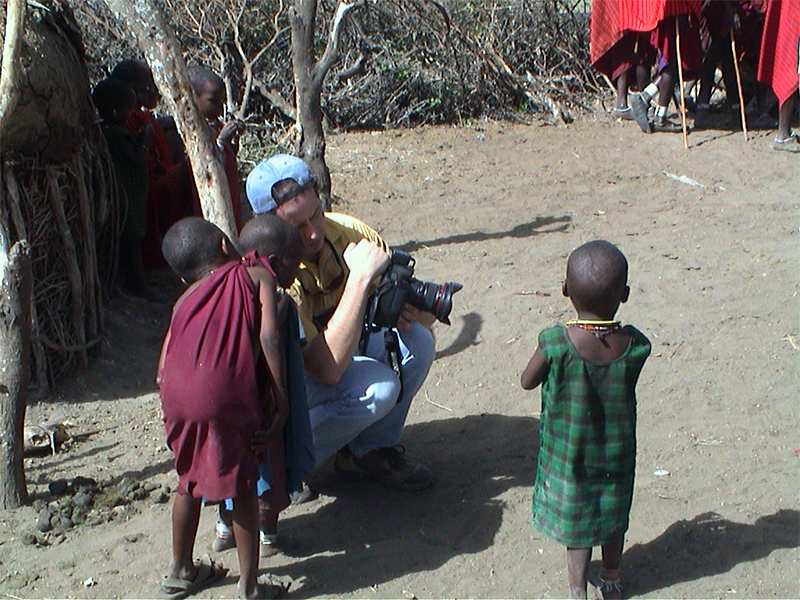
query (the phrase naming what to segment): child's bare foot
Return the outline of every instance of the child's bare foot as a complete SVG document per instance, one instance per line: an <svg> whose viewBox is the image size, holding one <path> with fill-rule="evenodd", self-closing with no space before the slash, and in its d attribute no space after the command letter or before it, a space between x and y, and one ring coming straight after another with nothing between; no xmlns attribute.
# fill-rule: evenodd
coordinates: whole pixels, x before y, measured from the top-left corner
<svg viewBox="0 0 800 600"><path fill-rule="evenodd" d="M281 597L288 591L290 584L282 581L273 575L267 574L259 576L251 590L246 589L246 583L240 580L237 586L240 600L272 600Z"/></svg>

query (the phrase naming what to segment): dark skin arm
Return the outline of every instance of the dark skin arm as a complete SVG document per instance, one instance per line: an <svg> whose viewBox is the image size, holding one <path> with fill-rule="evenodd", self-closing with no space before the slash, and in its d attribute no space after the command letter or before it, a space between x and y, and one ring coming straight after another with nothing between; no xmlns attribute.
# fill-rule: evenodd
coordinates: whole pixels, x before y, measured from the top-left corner
<svg viewBox="0 0 800 600"><path fill-rule="evenodd" d="M288 419L289 408L286 392L284 351L280 333L278 302L274 278L265 268L253 267L247 270L258 287L258 297L261 316L260 320L259 343L270 371L271 402L269 406L264 407L269 419L265 431L257 433L251 442L251 446L255 452L263 451L269 438L282 428Z"/></svg>
<svg viewBox="0 0 800 600"><path fill-rule="evenodd" d="M524 370L521 377L521 385L523 389L530 390L534 389L544 381L547 373L547 363L539 347L537 348Z"/></svg>

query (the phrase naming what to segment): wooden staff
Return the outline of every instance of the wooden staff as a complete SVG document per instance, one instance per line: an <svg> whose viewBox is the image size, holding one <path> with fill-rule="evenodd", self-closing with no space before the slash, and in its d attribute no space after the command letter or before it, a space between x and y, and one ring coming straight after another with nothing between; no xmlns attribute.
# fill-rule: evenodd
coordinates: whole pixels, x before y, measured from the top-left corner
<svg viewBox="0 0 800 600"><path fill-rule="evenodd" d="M676 27L676 53L679 79L680 95L680 111L682 130L683 144L685 149L689 149L688 142L685 101L684 92L684 83L682 62L680 46L680 30L679 17L675 17Z"/></svg>
<svg viewBox="0 0 800 600"><path fill-rule="evenodd" d="M748 141L748 135L746 121L746 113L744 96L743 92L740 72L738 60L738 55L733 31L732 28L730 32L731 40L731 49L735 73L740 104L740 110L742 127L745 141Z"/></svg>

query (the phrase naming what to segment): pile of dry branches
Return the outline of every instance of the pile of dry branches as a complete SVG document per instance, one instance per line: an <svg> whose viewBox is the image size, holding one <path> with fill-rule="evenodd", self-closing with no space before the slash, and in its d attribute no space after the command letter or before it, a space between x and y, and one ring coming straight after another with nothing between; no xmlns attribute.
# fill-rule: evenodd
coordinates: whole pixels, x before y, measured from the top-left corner
<svg viewBox="0 0 800 600"><path fill-rule="evenodd" d="M324 99L327 124L332 130L405 127L437 123L455 123L474 118L570 120L571 113L589 110L600 84L588 64L587 2L583 0L519 0L495 1L371 0L355 13L345 27L339 62L326 81ZM287 2L243 0L160 0L184 47L187 61L204 63L224 75L232 89L230 110L246 118L262 145L275 145L292 124L293 86ZM131 37L108 15L101 0L76 1L76 11L83 28L92 77L100 78L118 59L139 55ZM336 0L319 0L317 29L321 45L326 44L327 24L337 4ZM250 87L251 94L244 103L241 95Z"/></svg>
<svg viewBox="0 0 800 600"><path fill-rule="evenodd" d="M103 295L110 290L116 268L116 248L122 209L107 148L90 101L78 28L69 8L56 0L42 0L31 6L17 60L25 66L21 98L12 111L4 131L0 156L0 226L10 242L25 241L29 248L33 284L30 310L31 322L31 383L36 393L43 394L77 366L88 364L88 354L101 340Z"/></svg>

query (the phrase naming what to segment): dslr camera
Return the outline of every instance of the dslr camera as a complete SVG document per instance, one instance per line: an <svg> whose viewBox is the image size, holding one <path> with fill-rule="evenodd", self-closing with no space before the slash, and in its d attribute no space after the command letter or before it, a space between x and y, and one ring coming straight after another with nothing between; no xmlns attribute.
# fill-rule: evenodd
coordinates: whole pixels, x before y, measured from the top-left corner
<svg viewBox="0 0 800 600"><path fill-rule="evenodd" d="M380 283L370 298L365 318L365 328L370 331L375 331L381 328L395 328L403 306L408 303L421 310L432 313L438 321L450 325L449 317L452 307L452 295L463 288L462 284L452 282L440 284L419 281L413 277L415 261L409 254L396 250L392 252L389 266L383 275Z"/></svg>

